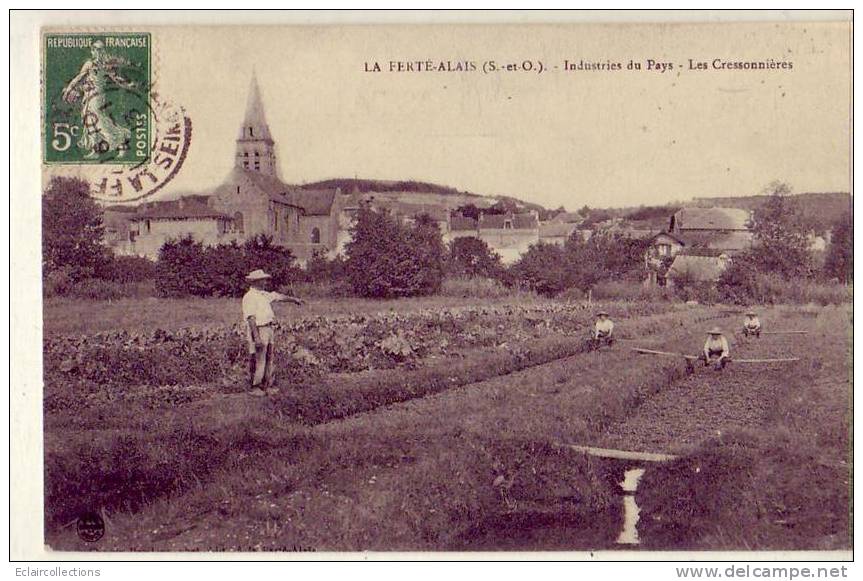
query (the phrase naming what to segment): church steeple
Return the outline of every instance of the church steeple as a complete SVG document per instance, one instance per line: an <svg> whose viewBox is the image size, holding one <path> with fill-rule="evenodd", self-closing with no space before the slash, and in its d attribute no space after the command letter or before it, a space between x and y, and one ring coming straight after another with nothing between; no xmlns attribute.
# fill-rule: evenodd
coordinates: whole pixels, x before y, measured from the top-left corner
<svg viewBox="0 0 863 581"><path fill-rule="evenodd" d="M264 110L256 75L253 71L247 102L245 117L239 133L236 150L236 166L242 168L257 171L269 175L276 176L276 161L274 144L265 117Z"/></svg>

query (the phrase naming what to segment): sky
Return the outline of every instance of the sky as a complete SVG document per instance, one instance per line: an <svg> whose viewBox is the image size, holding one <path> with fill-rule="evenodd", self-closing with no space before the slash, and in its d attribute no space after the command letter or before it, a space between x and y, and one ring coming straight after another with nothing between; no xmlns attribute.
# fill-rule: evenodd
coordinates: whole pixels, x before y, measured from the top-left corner
<svg viewBox="0 0 863 581"><path fill-rule="evenodd" d="M216 187L230 170L253 70L257 75L271 132L276 143L281 179L293 184L338 177L428 181L482 194L505 194L550 207L616 207L659 204L698 197L758 194L773 179L789 183L795 191L850 191L850 23L736 24L474 26L470 25L399 26L154 28L154 80L162 97L184 107L193 123L192 148L179 174L165 190L166 196ZM467 72L389 72L390 61L471 61L478 69ZM729 70L712 68L714 60L791 62L793 69ZM581 61L622 64L622 70L567 71L564 65ZM483 63L492 60L498 65L532 62L534 69L483 73ZM671 70L646 70L647 59L673 64ZM706 63L707 70L691 69L689 61ZM642 64L642 70L628 70L629 60ZM365 72L377 62L383 72ZM545 72L535 73L540 61Z"/></svg>

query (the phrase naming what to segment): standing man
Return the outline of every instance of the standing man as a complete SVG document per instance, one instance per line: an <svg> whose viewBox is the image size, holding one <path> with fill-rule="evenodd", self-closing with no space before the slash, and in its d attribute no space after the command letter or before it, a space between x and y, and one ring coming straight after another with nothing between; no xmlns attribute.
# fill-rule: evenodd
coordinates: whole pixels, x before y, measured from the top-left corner
<svg viewBox="0 0 863 581"><path fill-rule="evenodd" d="M751 310L746 313L746 319L744 320L743 331L745 336L755 335L756 337L760 337L761 327L760 321L755 312Z"/></svg>
<svg viewBox="0 0 863 581"><path fill-rule="evenodd" d="M278 394L278 389L273 386L274 368L274 314L271 303L275 301L288 301L298 305L304 304L301 299L268 290L271 280L271 276L259 268L245 277L250 286L242 301L242 311L248 344L251 395L258 396ZM261 389L262 384L266 391Z"/></svg>
<svg viewBox="0 0 863 581"><path fill-rule="evenodd" d="M596 350L603 345L608 345L610 348L613 344L613 333L614 325L607 312L603 310L597 313L598 318L595 324L593 336L593 345Z"/></svg>
<svg viewBox="0 0 863 581"><path fill-rule="evenodd" d="M713 363L714 369L719 370L723 369L726 363L730 358L729 345L721 330L717 327L713 327L709 332L707 341L705 343L702 356L705 366Z"/></svg>

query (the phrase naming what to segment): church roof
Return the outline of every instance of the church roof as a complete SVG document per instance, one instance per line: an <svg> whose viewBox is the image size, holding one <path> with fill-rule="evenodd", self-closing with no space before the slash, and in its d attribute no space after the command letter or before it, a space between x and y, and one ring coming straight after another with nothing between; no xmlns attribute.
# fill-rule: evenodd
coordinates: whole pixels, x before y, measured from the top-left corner
<svg viewBox="0 0 863 581"><path fill-rule="evenodd" d="M302 208L306 215L329 215L336 198L337 189L317 190L309 190L286 184L276 177L253 170L239 167L235 167L225 180L224 185L232 184L243 178L249 179L258 189L267 194L270 200L284 204Z"/></svg>
<svg viewBox="0 0 863 581"><path fill-rule="evenodd" d="M305 210L306 215L329 215L335 199L336 190L309 190L297 188L292 188L288 194L288 199L290 199L292 204L301 207Z"/></svg>
<svg viewBox="0 0 863 581"><path fill-rule="evenodd" d="M268 125L266 121L263 104L256 75L253 73L247 98L246 111L239 138L245 140L272 140Z"/></svg>
<svg viewBox="0 0 863 581"><path fill-rule="evenodd" d="M206 197L196 195L173 200L153 202L145 205L134 215L133 220L150 219L191 219L218 218L229 219L227 215L214 209L208 205Z"/></svg>

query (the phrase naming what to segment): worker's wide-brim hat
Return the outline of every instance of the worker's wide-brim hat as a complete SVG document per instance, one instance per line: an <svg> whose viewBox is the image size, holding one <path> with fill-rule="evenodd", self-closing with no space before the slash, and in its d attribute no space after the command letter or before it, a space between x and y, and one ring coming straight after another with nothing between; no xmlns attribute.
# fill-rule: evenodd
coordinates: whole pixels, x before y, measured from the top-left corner
<svg viewBox="0 0 863 581"><path fill-rule="evenodd" d="M597 313L597 316L601 316L603 315L607 316L610 314L606 311L602 310Z"/></svg>
<svg viewBox="0 0 863 581"><path fill-rule="evenodd" d="M258 269L246 275L246 280L251 281L255 281L267 279L272 278L269 274L264 271L260 269Z"/></svg>
<svg viewBox="0 0 863 581"><path fill-rule="evenodd" d="M750 310L745 313L748 316L754 316L757 314L754 311Z"/></svg>
<svg viewBox="0 0 863 581"><path fill-rule="evenodd" d="M708 332L709 335L721 335L722 331L717 327L712 327Z"/></svg>

